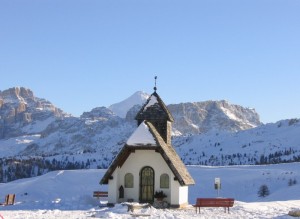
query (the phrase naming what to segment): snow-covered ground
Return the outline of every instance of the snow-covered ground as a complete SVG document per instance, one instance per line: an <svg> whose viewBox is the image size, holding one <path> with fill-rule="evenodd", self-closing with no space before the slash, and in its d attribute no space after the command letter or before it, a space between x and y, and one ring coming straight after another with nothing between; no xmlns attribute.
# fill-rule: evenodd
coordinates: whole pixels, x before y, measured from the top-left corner
<svg viewBox="0 0 300 219"><path fill-rule="evenodd" d="M221 167L191 166L187 167L197 183L195 186L190 187L189 194L189 200L190 204L194 203L197 197L216 197L218 193L214 189L214 179L217 177L221 178L222 188L218 196L227 197L233 197L236 201L229 214L224 212L223 208L205 208L201 209L201 214L196 214L194 208L191 206L185 209L166 209L164 210L151 208L134 211L148 216L140 217L143 218L186 219L193 218L293 218L287 215L289 211L300 208L300 180L299 163L286 164L262 166L235 166ZM0 218L9 219L51 219L66 218L70 219L89 218L135 218L127 210L126 205L119 204L112 208L103 207L99 207L99 201L91 196L94 190L107 190L107 187L98 184L105 171L92 169L89 170L63 171L55 171L38 177L19 180L4 184L0 184L0 197L2 203L6 194L12 193L16 193L16 202L14 206L0 206ZM264 198L258 197L257 193L261 184L266 184L270 191L270 195ZM290 180L294 182L293 185L289 185Z"/></svg>

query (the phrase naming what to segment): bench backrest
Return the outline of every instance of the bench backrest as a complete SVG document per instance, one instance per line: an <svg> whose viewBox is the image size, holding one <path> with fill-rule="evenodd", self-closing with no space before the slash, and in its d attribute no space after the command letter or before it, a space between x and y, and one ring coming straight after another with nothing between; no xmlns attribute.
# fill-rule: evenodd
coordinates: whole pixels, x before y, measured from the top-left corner
<svg viewBox="0 0 300 219"><path fill-rule="evenodd" d="M108 192L106 191L94 191L93 193L93 197L108 197Z"/></svg>
<svg viewBox="0 0 300 219"><path fill-rule="evenodd" d="M197 206L206 207L232 207L234 203L234 199L232 198L197 198L196 204Z"/></svg>
<svg viewBox="0 0 300 219"><path fill-rule="evenodd" d="M5 196L5 200L4 205L14 205L15 199L15 194L9 194Z"/></svg>

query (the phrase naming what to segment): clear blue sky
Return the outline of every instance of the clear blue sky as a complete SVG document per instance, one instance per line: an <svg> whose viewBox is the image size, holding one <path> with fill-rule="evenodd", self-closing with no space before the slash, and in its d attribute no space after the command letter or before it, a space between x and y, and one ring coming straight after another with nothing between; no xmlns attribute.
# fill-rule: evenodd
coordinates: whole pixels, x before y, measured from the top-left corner
<svg viewBox="0 0 300 219"><path fill-rule="evenodd" d="M108 106L124 99L140 89L152 94L154 83L154 76L158 75L158 92L166 104L183 102L225 99L232 103L253 108L259 113L263 122L275 122L282 119L300 117L300 0L184 0L180 1L176 0L63 0L0 0L0 91L16 86L23 86L31 89L37 97L45 98L65 111L77 116L98 106Z"/></svg>

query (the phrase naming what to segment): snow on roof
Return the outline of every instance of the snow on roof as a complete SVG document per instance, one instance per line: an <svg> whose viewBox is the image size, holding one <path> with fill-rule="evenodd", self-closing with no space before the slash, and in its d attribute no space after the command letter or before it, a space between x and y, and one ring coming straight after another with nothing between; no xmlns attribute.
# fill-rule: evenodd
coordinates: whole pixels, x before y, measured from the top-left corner
<svg viewBox="0 0 300 219"><path fill-rule="evenodd" d="M146 122L142 122L136 130L130 137L127 141L127 145L137 146L138 145L149 145L156 146L156 142L153 136L149 130L149 127L144 123Z"/></svg>
<svg viewBox="0 0 300 219"><path fill-rule="evenodd" d="M146 106L144 107L144 111L149 107L157 103L158 103L158 101L156 97L157 96L151 95L150 99Z"/></svg>

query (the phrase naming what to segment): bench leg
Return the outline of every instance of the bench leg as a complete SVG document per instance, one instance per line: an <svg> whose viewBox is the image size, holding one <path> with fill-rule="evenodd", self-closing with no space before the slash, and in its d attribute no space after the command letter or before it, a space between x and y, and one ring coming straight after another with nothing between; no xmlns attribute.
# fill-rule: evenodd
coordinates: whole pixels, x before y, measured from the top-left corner
<svg viewBox="0 0 300 219"><path fill-rule="evenodd" d="M126 207L128 207L127 212L129 212L129 211L133 213L134 211L134 210L133 206L129 205Z"/></svg>
<svg viewBox="0 0 300 219"><path fill-rule="evenodd" d="M224 207L225 212L226 214L226 208L228 213L229 213L229 207Z"/></svg>

